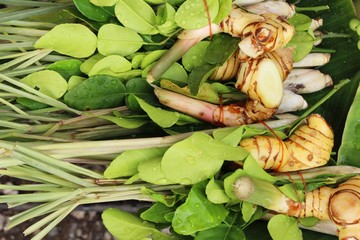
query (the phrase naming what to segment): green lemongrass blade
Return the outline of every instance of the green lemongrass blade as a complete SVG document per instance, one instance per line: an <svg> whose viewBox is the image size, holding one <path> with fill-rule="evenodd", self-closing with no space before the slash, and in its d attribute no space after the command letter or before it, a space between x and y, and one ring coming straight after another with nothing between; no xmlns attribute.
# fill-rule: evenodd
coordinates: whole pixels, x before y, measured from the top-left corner
<svg viewBox="0 0 360 240"><path fill-rule="evenodd" d="M58 185L52 184L32 184L16 185L12 185L0 184L0 189L6 190L5 189L11 190L26 191L50 191L48 192L62 191L62 190Z"/></svg>
<svg viewBox="0 0 360 240"><path fill-rule="evenodd" d="M47 164L36 159L30 156L15 151L12 154L13 157L35 168L45 172L48 173L53 174L58 177L68 181L72 183L75 183L81 186L93 186L94 184L88 182L83 179L73 175L63 170L57 168L52 165Z"/></svg>
<svg viewBox="0 0 360 240"><path fill-rule="evenodd" d="M41 219L24 230L23 234L25 235L23 236L28 236L28 235L33 233L53 220L62 214L62 213L70 207L67 206L65 207L63 207L57 210L52 213Z"/></svg>
<svg viewBox="0 0 360 240"><path fill-rule="evenodd" d="M47 22L29 21L15 20L11 20L13 21L3 22L2 21L1 25L15 26L19 27L23 27L40 28L46 28L51 29L56 26L56 24Z"/></svg>
<svg viewBox="0 0 360 240"><path fill-rule="evenodd" d="M0 126L3 127L14 129L21 131L25 131L29 130L30 126L31 125L26 124L22 124L18 123L10 122L0 120Z"/></svg>
<svg viewBox="0 0 360 240"><path fill-rule="evenodd" d="M42 182L44 181L39 181L39 179L34 179L33 176L30 175L30 176L21 171L12 170L14 169L8 170L0 169L0 175L2 175L7 176L24 180L36 182ZM11 168L15 167L13 166L11 166Z"/></svg>
<svg viewBox="0 0 360 240"><path fill-rule="evenodd" d="M21 0L0 0L0 4L3 4L11 6L17 6L34 7L48 6L52 6L55 4L51 2L31 1L25 0L27 1Z"/></svg>
<svg viewBox="0 0 360 240"><path fill-rule="evenodd" d="M44 57L52 52L52 50L46 50L48 51L43 51L37 55L23 63L15 68L16 69L23 69L28 67L37 62Z"/></svg>
<svg viewBox="0 0 360 240"><path fill-rule="evenodd" d="M50 168L55 167L55 169L60 170L60 168L69 172L80 174L93 178L103 178L103 176L102 175L85 168L66 162L60 160L52 157L50 156L26 147L19 145L21 144L16 144L14 148L14 150L13 154L16 154L17 151L32 157L36 159L37 162L41 162L46 165ZM72 176L73 182L83 182L81 179L74 176L73 178ZM57 172L60 174L65 174L66 172L60 173L62 172ZM92 185L82 185L90 187ZM64 177L64 179L66 179L71 180L68 178ZM43 169L44 172L47 169ZM70 174L68 174L69 178Z"/></svg>
<svg viewBox="0 0 360 240"><path fill-rule="evenodd" d="M70 6L74 5L71 3L69 4L54 4L53 6L37 8L21 10L19 10L15 12L11 12L3 14L0 17L0 22L5 22L13 20L17 20L24 19L29 17L36 16L43 14L45 14L57 11L58 10L62 10L69 6Z"/></svg>
<svg viewBox="0 0 360 240"><path fill-rule="evenodd" d="M87 198L81 199L77 201L79 205L91 204L102 203L115 202L132 200L148 202L155 202L155 200L150 197L145 195L140 192L138 192L134 191L134 192L125 193L121 193L105 194L95 195L91 198Z"/></svg>
<svg viewBox="0 0 360 240"><path fill-rule="evenodd" d="M81 111L76 110L69 107L65 104L46 95L40 92L25 84L10 78L2 74L0 74L0 79L2 79L8 82L25 90L26 92L20 90L1 83L0 84L0 89L1 89L8 92L16 94L19 96L26 97L36 101L42 102L49 105L78 114L80 115Z"/></svg>
<svg viewBox="0 0 360 240"><path fill-rule="evenodd" d="M176 135L164 137L143 138L131 139L111 140L93 141L89 141L69 143L46 144L32 147L37 150L39 150L53 156L56 156L60 158L65 158L74 157L85 156L89 155L88 149L91 149L91 155L95 156L100 155L116 153L120 153L126 150L140 149L144 148L157 147L161 147L170 146L178 141L190 136L193 133L185 133Z"/></svg>
<svg viewBox="0 0 360 240"><path fill-rule="evenodd" d="M28 54L30 52L17 52L15 53L10 53L9 55L9 53L5 55L1 55L0 58L0 60L11 59L12 59L23 56ZM39 50L34 50L37 51Z"/></svg>
<svg viewBox="0 0 360 240"><path fill-rule="evenodd" d="M13 104L0 97L0 103L2 103L7 106L11 109L20 114L24 115L28 115L28 114ZM32 121L37 124L40 124L40 122L36 120Z"/></svg>
<svg viewBox="0 0 360 240"><path fill-rule="evenodd" d="M0 46L0 50L3 51L15 50L22 49L33 49L33 44L34 46L35 41L33 42L23 42L13 43L9 43L1 44Z"/></svg>
<svg viewBox="0 0 360 240"><path fill-rule="evenodd" d="M9 157L1 157L0 160L0 168L8 168L8 167L21 165L24 163L20 161Z"/></svg>
<svg viewBox="0 0 360 240"><path fill-rule="evenodd" d="M113 126L104 127L100 126L92 129L88 129L86 132L76 133L73 134L75 140L97 140L114 138L122 136L127 136L144 133L141 129L132 129L120 128L116 125L111 125ZM69 134L71 135L71 131Z"/></svg>
<svg viewBox="0 0 360 240"><path fill-rule="evenodd" d="M68 143L74 141L74 139L71 139L71 133L67 134L68 135L64 134L60 135L64 137L61 138L60 136L54 137L50 137L38 135L21 133L17 132L8 132L10 133L0 134L0 139L7 139L24 140L36 140L54 142Z"/></svg>
<svg viewBox="0 0 360 240"><path fill-rule="evenodd" d="M296 10L297 12L308 11L316 11L314 12L328 10L331 8L327 5L322 5L322 6L306 7L298 7L297 5Z"/></svg>
<svg viewBox="0 0 360 240"><path fill-rule="evenodd" d="M9 225L8 224L7 229L10 229L28 220L45 214L51 212L55 209L62 204L74 199L77 195L81 193L81 189L79 189L72 192L68 192L50 193L48 194L58 195L58 197L54 199L49 199L48 202L43 204L39 207L33 208L21 213L11 217ZM44 193L35 193L35 195L38 194L39 196Z"/></svg>
<svg viewBox="0 0 360 240"><path fill-rule="evenodd" d="M0 67L0 71L3 71L9 68L22 62L35 56L41 52L41 50L33 50L35 51L27 52L27 54L22 54L18 57L1 65Z"/></svg>
<svg viewBox="0 0 360 240"><path fill-rule="evenodd" d="M22 165L20 166L14 166L10 168L9 167L10 172L6 172L6 170L1 171L3 170L0 169L0 174L3 173L5 175L18 178L34 182L46 183L50 183L65 187L73 188L77 188L80 186L79 185L67 180L68 179L63 179L53 175L39 171L38 169L27 166ZM9 174L14 174L12 175Z"/></svg>
<svg viewBox="0 0 360 240"><path fill-rule="evenodd" d="M60 222L75 209L78 205L79 204L75 204L71 206L59 216L55 219L36 235L32 238L30 239L33 240L40 240L47 234Z"/></svg>
<svg viewBox="0 0 360 240"><path fill-rule="evenodd" d="M25 198L26 200L26 202L34 202L32 203L41 202L45 202L55 200L60 198L58 197L63 197L65 193L61 192L52 192L48 193L46 192L44 193L28 193L24 194L8 195L1 195L0 198L0 203L12 203L23 202Z"/></svg>
<svg viewBox="0 0 360 240"><path fill-rule="evenodd" d="M29 112L25 112L26 114L26 115L15 113L9 111L7 112L0 110L1 117L9 117L15 119L35 120L37 120L47 122L57 122L63 120L62 118L50 116L46 116L34 115L29 114Z"/></svg>
<svg viewBox="0 0 360 240"><path fill-rule="evenodd" d="M24 69L16 69L3 72L2 74L8 77L18 77L23 76L46 69L49 65L50 64L45 64L47 65L34 66L28 67Z"/></svg>
<svg viewBox="0 0 360 240"><path fill-rule="evenodd" d="M38 39L34 37L30 37L21 35L12 35L4 34L0 34L0 39L10 41L32 41L34 42Z"/></svg>

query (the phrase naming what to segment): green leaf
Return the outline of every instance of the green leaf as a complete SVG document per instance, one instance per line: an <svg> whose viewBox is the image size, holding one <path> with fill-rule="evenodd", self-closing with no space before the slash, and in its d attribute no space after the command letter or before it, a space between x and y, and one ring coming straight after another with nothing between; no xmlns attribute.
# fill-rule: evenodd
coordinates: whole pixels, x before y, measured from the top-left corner
<svg viewBox="0 0 360 240"><path fill-rule="evenodd" d="M195 240L207 240L211 239L222 240L243 240L247 239L243 231L240 227L232 225L230 226L225 224L221 224L213 228L206 230L200 232L196 235Z"/></svg>
<svg viewBox="0 0 360 240"><path fill-rule="evenodd" d="M175 15L175 21L180 28L189 29L196 29L201 28L208 25L208 14L210 17L211 22L217 16L219 9L219 0L206 0L208 9L205 6L203 1L193 0L186 0L178 9Z"/></svg>
<svg viewBox="0 0 360 240"><path fill-rule="evenodd" d="M77 8L83 15L92 20L100 22L108 22L112 16L110 13L103 8L95 5L93 4L88 0L73 0L74 3Z"/></svg>
<svg viewBox="0 0 360 240"><path fill-rule="evenodd" d="M52 29L35 42L34 47L37 48L43 48L61 53L62 54L77 58L83 58L91 56L95 52L97 45L97 38L95 34L89 29L85 26L81 24L69 23L57 25Z"/></svg>
<svg viewBox="0 0 360 240"><path fill-rule="evenodd" d="M60 74L55 71L51 70L42 70L28 75L20 80L20 81L45 94L52 98L57 99L61 98L67 90L68 86L67 82L66 81Z"/></svg>
<svg viewBox="0 0 360 240"><path fill-rule="evenodd" d="M180 206L176 209L172 223L173 228L177 233L185 235L189 235L203 230L209 229L218 225L225 219L229 212L224 205L220 204L215 204L211 202L206 198L205 191L206 182L201 182L194 185L191 189L185 203Z"/></svg>
<svg viewBox="0 0 360 240"><path fill-rule="evenodd" d="M128 71L132 69L132 65L131 64L127 59L122 56L116 55L108 55L97 62L95 63L87 75L91 76L99 74L99 72L106 70L108 70L114 73L122 73Z"/></svg>
<svg viewBox="0 0 360 240"><path fill-rule="evenodd" d="M108 231L115 237L120 240L142 240L150 235L155 232L158 232L154 225L139 218L125 211L118 209L112 208L108 208L102 213L102 217L103 223Z"/></svg>
<svg viewBox="0 0 360 240"><path fill-rule="evenodd" d="M262 168L260 166L257 162L252 156L253 155L248 155L244 163L243 169L249 176L254 177L258 179L272 183L275 183L278 179L275 177L274 177L268 173Z"/></svg>
<svg viewBox="0 0 360 240"><path fill-rule="evenodd" d="M169 207L162 203L157 202L148 209L145 211L141 213L140 217L145 220L148 221L156 223L168 223L168 220L164 217L168 214L175 212L176 207Z"/></svg>
<svg viewBox="0 0 360 240"><path fill-rule="evenodd" d="M341 143L338 154L338 165L348 165L353 166L360 167L360 163L359 159L360 153L360 115L359 111L360 107L360 84L358 88L353 102L347 115L347 119L345 125Z"/></svg>
<svg viewBox="0 0 360 240"><path fill-rule="evenodd" d="M109 55L117 55L126 56L136 52L142 47L143 41L141 37L134 31L130 29L114 24L105 24L99 29L98 36L98 42L97 46L99 53L106 56Z"/></svg>
<svg viewBox="0 0 360 240"><path fill-rule="evenodd" d="M195 68L200 66L204 64L206 60L205 58L205 54L206 50L210 44L210 41L200 41L200 42L196 44L188 50L182 58L182 64L187 71L191 71Z"/></svg>
<svg viewBox="0 0 360 240"><path fill-rule="evenodd" d="M76 109L81 110L91 110L96 109L109 108L123 105L126 91L125 87L121 81L115 78L109 76L103 75L96 75L82 82L78 85L66 93L64 97L64 102L68 105Z"/></svg>
<svg viewBox="0 0 360 240"><path fill-rule="evenodd" d="M167 178L161 168L161 157L157 158L155 158L145 161L141 161L139 165L138 166L139 176L142 180L147 182L156 184L161 185L174 184L172 183L175 183L168 179Z"/></svg>
<svg viewBox="0 0 360 240"><path fill-rule="evenodd" d="M213 37L213 38L209 46L206 50L205 56L206 62L210 64L214 64L220 66L226 62L229 58L236 50L238 47L239 40L227 34L218 34Z"/></svg>
<svg viewBox="0 0 360 240"><path fill-rule="evenodd" d="M294 26L296 31L308 31L308 30L310 26L312 21L311 18L304 14L299 13L295 13L288 21L290 24Z"/></svg>
<svg viewBox="0 0 360 240"><path fill-rule="evenodd" d="M268 229L271 236L273 240L302 240L302 234L298 226L298 222L297 222L296 218L288 216L282 214L278 214L271 218L268 224Z"/></svg>
<svg viewBox="0 0 360 240"><path fill-rule="evenodd" d="M175 182L186 185L193 184L214 176L220 169L225 159L226 160L242 160L246 157L247 153L246 151L239 147L232 147L225 144L214 139L208 135L200 132L196 132L189 137L172 145L165 153L161 163L161 167L167 178ZM176 172L172 170L176 168Z"/></svg>
<svg viewBox="0 0 360 240"><path fill-rule="evenodd" d="M198 94L200 86L210 77L213 72L217 67L216 65L209 64L206 64L202 65L193 69L193 70L189 75L188 81L191 94L195 96L196 95Z"/></svg>
<svg viewBox="0 0 360 240"><path fill-rule="evenodd" d="M189 86L181 87L180 87L171 81L167 80L161 80L160 83L161 88L167 89L181 94L187 96L205 101L219 104L220 100L218 93L214 91L214 90L210 84L206 83L202 84L196 96L193 96L190 92Z"/></svg>
<svg viewBox="0 0 360 240"><path fill-rule="evenodd" d="M126 28L131 29L141 34L147 34L152 35L159 33L155 26L156 24L156 19L154 10L145 1L141 0L120 0L116 3L115 10L115 14L118 19Z"/></svg>
<svg viewBox="0 0 360 240"><path fill-rule="evenodd" d="M129 129L133 129L138 128L142 126L147 123L148 123L148 119L142 118L143 119L137 118L132 118L117 116L99 116L99 118L105 119L112 122L120 127Z"/></svg>
<svg viewBox="0 0 360 240"><path fill-rule="evenodd" d="M134 175L138 172L138 166L140 162L163 156L163 155L167 148L148 148L150 149L145 149L129 150L125 151L115 158L111 163L106 169L104 173L104 177L109 178L113 178L126 177Z"/></svg>
<svg viewBox="0 0 360 240"><path fill-rule="evenodd" d="M172 34L178 27L174 20L175 18L176 11L175 10L170 4L166 3L161 5L157 8L156 22L157 24L156 28L159 30L159 33L166 36Z"/></svg>
<svg viewBox="0 0 360 240"><path fill-rule="evenodd" d="M98 53L96 53L84 61L80 66L80 68L81 72L87 75L88 75L90 71L96 63L105 57L105 56L102 55Z"/></svg>
<svg viewBox="0 0 360 240"><path fill-rule="evenodd" d="M128 94L125 99L126 104L129 109L133 111L142 111L142 110L135 96L139 98L152 105L154 105L158 104L158 101L154 94L154 90L152 86L143 78L137 77L138 78L133 78L127 81L125 85Z"/></svg>
<svg viewBox="0 0 360 240"><path fill-rule="evenodd" d="M206 193L208 200L216 204L220 204L228 202L230 200L228 196L226 194L223 187L223 182L219 180L215 180L213 177L208 183L206 186Z"/></svg>
<svg viewBox="0 0 360 240"><path fill-rule="evenodd" d="M174 125L179 120L180 114L176 112L163 110L163 109L155 107L147 103L143 100L137 97L135 97L139 104L142 109L146 112L153 122L164 128L170 127Z"/></svg>
<svg viewBox="0 0 360 240"><path fill-rule="evenodd" d="M61 60L56 62L52 64L47 67L48 70L52 70L58 72L64 79L68 80L71 76L76 75L81 75L82 73L80 70L80 66L81 66L83 62L81 60L77 59L70 59L66 60Z"/></svg>
<svg viewBox="0 0 360 240"><path fill-rule="evenodd" d="M249 202L242 202L241 205L241 211L243 219L245 222L249 222L252 218L256 211L258 207L254 204Z"/></svg>
<svg viewBox="0 0 360 240"><path fill-rule="evenodd" d="M287 47L290 47L294 49L293 54L293 58L294 62L297 62L301 60L309 54L313 48L315 40L308 32L296 32L295 34L287 45Z"/></svg>
<svg viewBox="0 0 360 240"><path fill-rule="evenodd" d="M219 11L217 15L213 21L214 23L218 24L228 16L232 8L232 0L219 0Z"/></svg>

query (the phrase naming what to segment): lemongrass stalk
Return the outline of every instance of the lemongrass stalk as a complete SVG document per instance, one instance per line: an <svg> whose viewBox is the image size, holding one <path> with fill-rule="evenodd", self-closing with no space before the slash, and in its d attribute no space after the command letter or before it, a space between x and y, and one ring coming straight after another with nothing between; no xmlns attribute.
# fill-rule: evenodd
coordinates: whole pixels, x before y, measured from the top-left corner
<svg viewBox="0 0 360 240"><path fill-rule="evenodd" d="M6 168L14 166L22 165L24 163L20 161L9 157L1 157L0 166L0 168ZM2 189L1 186L0 189Z"/></svg>
<svg viewBox="0 0 360 240"><path fill-rule="evenodd" d="M8 77L18 77L25 76L29 74L43 70L44 70L50 65L48 64L43 64L39 66L31 66L24 69L12 69L1 73L4 75Z"/></svg>
<svg viewBox="0 0 360 240"><path fill-rule="evenodd" d="M263 2L247 5L243 7L249 12L261 15L267 13L271 13L276 14L286 19L288 19L292 17L295 13L295 5L287 3L288 2L282 1L263 1Z"/></svg>
<svg viewBox="0 0 360 240"><path fill-rule="evenodd" d="M16 65L39 54L42 51L40 50L33 50L33 51L25 53L23 53L19 54L19 56L12 60L5 63L0 66L0 72L10 68L11 67ZM11 56L17 56L15 55L8 55Z"/></svg>
<svg viewBox="0 0 360 240"><path fill-rule="evenodd" d="M17 178L22 179L33 182L46 183L56 184L60 186L71 188L75 188L79 187L79 185L75 183L71 182L66 179L61 178L47 173L42 172L35 168L24 166L26 164L24 164L20 166L13 166L7 170L1 170L0 168L0 173L1 173L8 176Z"/></svg>
<svg viewBox="0 0 360 240"><path fill-rule="evenodd" d="M147 77L147 82L151 83L160 78L163 73L175 62L179 60L190 48L203 39L209 36L211 33L214 34L218 33L220 30L219 26L215 24L211 24L210 27L208 26L195 30L184 30L179 34L178 39L175 43L160 59L149 71Z"/></svg>
<svg viewBox="0 0 360 240"><path fill-rule="evenodd" d="M277 114L282 113L298 111L305 109L309 106L308 105L306 101L302 96L291 91L287 89L284 89L283 94L283 96L280 104L276 112Z"/></svg>
<svg viewBox="0 0 360 240"><path fill-rule="evenodd" d="M1 25L6 25L11 26L22 27L39 28L46 28L51 29L56 26L56 24L48 22L31 21L13 20L12 21L4 22L1 23ZM13 0L8 0L11 1Z"/></svg>
<svg viewBox="0 0 360 240"><path fill-rule="evenodd" d="M300 68L313 67L322 66L328 63L330 60L331 55L328 53L309 53L305 58L298 62L294 62L293 67L296 68Z"/></svg>
<svg viewBox="0 0 360 240"><path fill-rule="evenodd" d="M0 3L3 4L10 6L33 7L37 7L52 6L55 4L51 2L33 1L15 0L1 0Z"/></svg>
<svg viewBox="0 0 360 240"><path fill-rule="evenodd" d="M39 164L42 163L46 165L48 169L42 169L42 170L53 174L66 179L71 179L69 177L73 178L73 182L76 183L77 179L72 176L67 176L66 178L65 172L58 171L61 169L68 172L73 173L79 174L94 178L103 178L102 175L88 169L65 162L42 153L20 145L21 144L17 144L12 147L13 151L12 155L22 161L25 159L29 165L33 165L29 163L34 163L34 166L39 167ZM85 185L81 184L79 185L86 186L93 186L87 184ZM23 154L25 154L32 157L23 156ZM53 166L54 168L51 173L50 170ZM6 147L6 145L2 143L1 145ZM56 173L61 174L57 175ZM82 182L77 182L80 183Z"/></svg>
<svg viewBox="0 0 360 240"><path fill-rule="evenodd" d="M294 69L291 75L283 82L284 88L298 94L303 94L316 92L333 85L332 79L329 75L321 73L319 70L311 69L302 69L298 71L300 69Z"/></svg>
<svg viewBox="0 0 360 240"><path fill-rule="evenodd" d="M46 202L34 208L28 210L24 211L9 218L10 221L6 228L8 230L26 221L36 217L41 216L53 210L57 207L73 199L81 192L79 188L77 190L69 192L57 192L43 193L23 194L19 194L18 196L26 197L28 203L29 202ZM42 201L41 199L42 196L45 199Z"/></svg>
<svg viewBox="0 0 360 240"><path fill-rule="evenodd" d="M28 115L27 113L17 107L13 104L0 97L0 103L1 103L7 106L16 112L16 113L24 115ZM34 123L40 124L40 122L36 120L34 120Z"/></svg>
<svg viewBox="0 0 360 240"><path fill-rule="evenodd" d="M278 212L287 212L289 207L288 203L289 199L275 186L272 183L253 178L247 176L243 176L236 180L234 184L234 193L240 200L250 202L257 205L264 207L264 208Z"/></svg>
<svg viewBox="0 0 360 240"><path fill-rule="evenodd" d="M52 50L44 50L37 55L21 64L15 67L15 69L23 69L28 67L40 60L44 57L52 52Z"/></svg>
<svg viewBox="0 0 360 240"><path fill-rule="evenodd" d="M66 133L59 135L50 137L42 136L43 135L28 134L11 131L9 130L8 132L0 131L0 139L11 139L16 141L31 140L35 140L53 142L63 142L65 143L77 141L78 140L72 139L71 138L71 133Z"/></svg>
<svg viewBox="0 0 360 240"><path fill-rule="evenodd" d="M23 56L28 54L28 52L13 52L11 53L6 55L2 55L0 56L0 60L11 59Z"/></svg>
<svg viewBox="0 0 360 240"><path fill-rule="evenodd" d="M40 170L46 173L49 173L54 175L62 179L65 179L70 181L81 186L93 186L94 184L89 183L81 178L71 174L61 169L57 168L58 167L43 162L38 160L38 159L33 158L33 156L28 156L24 154L14 151L11 155L16 159L21 161L28 165ZM66 163L68 162L63 162L59 160L58 161L62 163ZM52 159L51 158L50 155L48 158Z"/></svg>
<svg viewBox="0 0 360 240"><path fill-rule="evenodd" d="M62 126L67 125L73 124L77 122L82 122L87 119L103 115L110 113L114 111L123 111L127 109L126 107L122 106L121 107L108 109L102 110L98 110L85 112L84 111L82 115L71 119L64 120L56 124L48 130L47 131L47 132L43 135L48 136L60 129ZM97 119L100 121L102 121L103 120Z"/></svg>
<svg viewBox="0 0 360 240"><path fill-rule="evenodd" d="M277 177L278 178L285 179L289 179L291 176L291 179L295 180L310 179L314 178L320 175L334 174L334 175L355 174L360 174L360 168L355 167L351 166L342 166L338 165L340 166L327 166L316 168L301 171L301 172L278 173L270 173L273 175Z"/></svg>
<svg viewBox="0 0 360 240"><path fill-rule="evenodd" d="M1 195L0 198L0 203L15 203L20 201L20 202L24 201L25 198L27 202L45 202L55 200L60 198L58 197L62 197L68 193L60 192L61 191L57 192L52 192L36 193L32 193L9 195Z"/></svg>
<svg viewBox="0 0 360 240"><path fill-rule="evenodd" d="M0 38L1 40L14 41L23 41L34 42L38 39L36 37L32 37L20 35L12 35L4 34L0 34Z"/></svg>
<svg viewBox="0 0 360 240"><path fill-rule="evenodd" d="M0 189L4 190L8 189L8 190L27 191L31 191L48 192L52 192L61 191L61 188L58 186L54 184L49 184L43 183L45 184L25 184L17 186L18 185L10 185L0 184Z"/></svg>
<svg viewBox="0 0 360 240"><path fill-rule="evenodd" d="M0 24L0 32L12 34L14 34L26 36L40 37L44 35L49 31L47 30L43 30L31 28L14 27L10 26L1 26Z"/></svg>
<svg viewBox="0 0 360 240"><path fill-rule="evenodd" d="M35 41L30 41L32 42L21 42L9 43L1 44L0 47L0 51L6 51L19 50L19 49L23 51L24 50L32 50L34 45Z"/></svg>
<svg viewBox="0 0 360 240"><path fill-rule="evenodd" d="M14 129L21 131L27 131L27 130L29 127L29 125L25 124L21 124L12 122L4 121L0 120L0 126L3 127Z"/></svg>
<svg viewBox="0 0 360 240"><path fill-rule="evenodd" d="M0 16L0 23L3 22L8 22L6 21L25 19L34 16L39 16L37 15L45 14L61 10L63 10L68 7L73 6L73 3L64 4L60 3L54 3L53 6L48 6L39 8L35 8L27 9L19 8L19 10L15 11L11 11Z"/></svg>
<svg viewBox="0 0 360 240"><path fill-rule="evenodd" d="M185 96L181 94L159 88L154 88L154 92L160 102L164 105L176 110L192 116L198 119L200 119L206 122L214 122L214 118L213 114L218 105L209 103L204 101L198 100Z"/></svg>
<svg viewBox="0 0 360 240"><path fill-rule="evenodd" d="M59 216L55 219L48 225L32 238L31 240L41 240L47 234L60 222L69 214L77 207L77 204L75 204L71 206Z"/></svg>
<svg viewBox="0 0 360 240"><path fill-rule="evenodd" d="M298 7L297 5L296 10L297 12L310 11L316 11L314 12L320 11L329 10L329 6L327 5L320 5L322 6L306 7Z"/></svg>
<svg viewBox="0 0 360 240"><path fill-rule="evenodd" d="M68 206L64 206L64 207L58 209L52 213L43 218L31 225L23 231L24 236L27 236L33 233L53 220L62 214L69 208Z"/></svg>

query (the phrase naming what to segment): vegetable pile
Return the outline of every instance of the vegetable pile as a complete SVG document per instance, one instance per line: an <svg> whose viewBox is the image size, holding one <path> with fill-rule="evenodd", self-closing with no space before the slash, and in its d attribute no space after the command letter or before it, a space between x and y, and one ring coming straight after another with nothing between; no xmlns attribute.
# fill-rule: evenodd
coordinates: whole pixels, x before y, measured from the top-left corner
<svg viewBox="0 0 360 240"><path fill-rule="evenodd" d="M10 185L0 184L0 189L19 190L19 195L0 195L0 202L15 207L29 203L37 203L34 207L11 217L7 230L38 216L40 220L24 230L25 235L32 235L32 239L41 239L79 205L133 200L151 202L152 206L135 215L113 207L105 210L102 216L105 227L116 239L266 239L360 239L360 211L359 112L359 32L360 26L351 1L301 1L294 4L285 1L205 0L62 0L53 1L0 0L0 50L0 150L0 175L20 180L19 184Z"/></svg>

